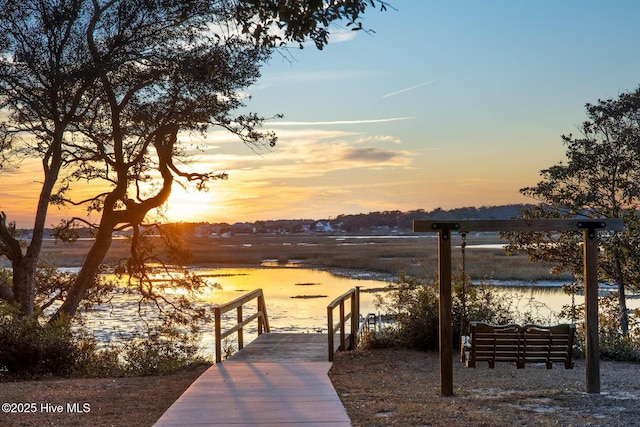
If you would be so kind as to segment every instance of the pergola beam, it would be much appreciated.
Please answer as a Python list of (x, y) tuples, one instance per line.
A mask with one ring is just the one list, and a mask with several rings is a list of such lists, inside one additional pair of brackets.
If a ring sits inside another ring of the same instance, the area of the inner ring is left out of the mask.
[(579, 231), (593, 227), (597, 229), (603, 229), (616, 231), (620, 231), (624, 229), (624, 224), (622, 219), (599, 219), (595, 220), (589, 219), (582, 220), (572, 219), (515, 219), (511, 220), (445, 220), (441, 221), (433, 220), (417, 220), (413, 222), (413, 232), (437, 232), (443, 224), (450, 230), (461, 232), (468, 232), (473, 231), (477, 232), (540, 231), (555, 231), (559, 232), (568, 231)]
[(515, 219), (513, 220), (456, 220), (438, 221), (416, 220), (413, 224), (413, 232), (437, 232), (439, 236), (438, 253), (438, 274), (440, 295), (439, 302), (439, 340), (441, 393), (444, 397), (453, 395), (453, 365), (451, 267), (451, 232), (486, 232), (537, 231), (562, 232), (573, 231), (582, 232), (584, 237), (585, 324), (586, 333), (585, 340), (585, 355), (586, 389), (587, 393), (600, 393), (599, 345), (598, 332), (598, 247), (597, 230), (622, 231), (624, 227), (623, 219), (587, 219), (583, 220), (571, 219)]

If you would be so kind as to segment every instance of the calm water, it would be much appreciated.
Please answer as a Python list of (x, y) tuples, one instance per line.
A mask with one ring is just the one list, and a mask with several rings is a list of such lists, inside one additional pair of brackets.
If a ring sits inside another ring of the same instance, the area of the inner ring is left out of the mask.
[[(200, 296), (202, 304), (210, 305), (227, 302), (257, 288), (262, 288), (265, 296), (269, 321), (273, 332), (327, 333), (326, 307), (334, 299), (355, 286), (361, 287), (361, 315), (377, 312), (374, 294), (365, 291), (387, 287), (388, 282), (382, 280), (342, 277), (323, 271), (291, 267), (271, 267), (267, 268), (239, 269), (226, 268), (216, 269), (196, 269), (198, 273), (211, 283), (218, 283), (221, 288), (208, 290)], [(564, 304), (571, 304), (571, 296), (563, 293), (559, 283), (520, 284), (504, 282), (499, 283), (493, 282), (496, 286), (496, 291), (510, 297), (515, 307), (524, 311), (531, 298), (540, 306), (539, 315), (550, 323), (557, 323), (557, 314)], [(92, 330), (101, 341), (108, 341), (121, 334), (125, 335), (144, 326), (136, 314), (137, 304), (132, 298), (116, 296), (111, 305), (91, 310), (86, 327)], [(203, 343), (208, 352), (213, 352), (213, 325), (208, 325), (203, 334)], [(257, 324), (253, 323), (245, 332), (245, 341), (249, 342), (255, 337)], [(640, 308), (640, 299), (631, 299), (628, 304), (633, 308)], [(256, 303), (252, 302), (245, 310), (245, 315), (252, 314)], [(584, 296), (576, 295), (576, 303), (582, 302)], [(230, 318), (235, 318), (235, 311), (228, 313)], [(333, 314), (337, 316), (338, 310)]]
[[(194, 270), (211, 284), (216, 283), (220, 285), (220, 289), (211, 288), (200, 295), (201, 302), (209, 306), (230, 301), (254, 289), (262, 288), (265, 297), (271, 332), (327, 333), (327, 305), (337, 297), (355, 286), (360, 286), (362, 290), (386, 287), (388, 282), (370, 279), (357, 279), (338, 276), (324, 271), (295, 268), (262, 268), (244, 269), (222, 268), (220, 269), (200, 269)], [(131, 298), (118, 295), (112, 301), (110, 305), (93, 309), (88, 316), (86, 325), (102, 342), (116, 339), (120, 335), (126, 336), (136, 329), (141, 329), (144, 325), (135, 312), (139, 305)], [(374, 294), (362, 292), (360, 297), (361, 313), (375, 312)], [(214, 352), (213, 323), (204, 330), (203, 341), (208, 351)], [(245, 331), (245, 342), (248, 342), (256, 336), (257, 322), (253, 322)], [(245, 317), (254, 313), (255, 302), (250, 302), (245, 309)], [(229, 318), (235, 320), (235, 311), (227, 313)], [(339, 315), (337, 308), (333, 316)]]

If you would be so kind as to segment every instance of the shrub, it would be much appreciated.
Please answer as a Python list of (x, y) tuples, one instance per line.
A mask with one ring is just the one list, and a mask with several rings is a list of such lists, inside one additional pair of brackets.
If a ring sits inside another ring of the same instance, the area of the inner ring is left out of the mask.
[(162, 335), (149, 334), (147, 337), (134, 339), (123, 344), (121, 356), (124, 362), (126, 375), (161, 375), (177, 371), (195, 363), (199, 363), (203, 360), (198, 357), (199, 346), (191, 339), (184, 341), (174, 340)]
[(394, 322), (391, 327), (384, 328), (382, 332), (370, 333), (361, 341), (361, 346), (372, 348), (395, 346), (401, 346), (424, 350), (432, 350), (437, 349), (438, 341), (438, 291), (437, 286), (433, 281), (420, 279), (413, 277), (402, 276), (391, 285), (386, 295), (386, 301), (380, 297), (379, 304), (385, 312), (394, 318)]
[(394, 348), (404, 346), (400, 339), (400, 334), (396, 326), (388, 326), (379, 331), (364, 331), (359, 339), (358, 346), (362, 348), (371, 349)]
[[(421, 279), (414, 277), (402, 276), (390, 286), (386, 298), (379, 297), (379, 304), (385, 312), (393, 316), (395, 323), (384, 331), (384, 336), (379, 332), (362, 340), (361, 345), (370, 348), (384, 346), (402, 346), (422, 350), (438, 350), (439, 316), (439, 287), (437, 281), (429, 278)], [(512, 299), (497, 294), (496, 290), (487, 285), (471, 286), (468, 279), (463, 293), (462, 276), (460, 270), (453, 278), (452, 286), (454, 347), (460, 342), (460, 335), (468, 333), (465, 319), (497, 324), (504, 324), (519, 321), (526, 323), (537, 321), (535, 315), (530, 311), (522, 313), (515, 309)]]
[(114, 346), (105, 348), (97, 349), (95, 345), (87, 347), (87, 352), (80, 370), (81, 375), (85, 377), (121, 377), (126, 375), (126, 370), (120, 356), (120, 349)]
[[(599, 330), (600, 354), (602, 358), (607, 359), (621, 361), (640, 362), (640, 331), (637, 327), (631, 328), (627, 335), (623, 335), (620, 328), (619, 309), (617, 299), (613, 297), (605, 297), (599, 299)], [(634, 324), (634, 319), (639, 315), (638, 310), (628, 314), (629, 318), (630, 324)], [(584, 339), (578, 341), (584, 346)], [(582, 329), (582, 335), (584, 335), (583, 326)]]
[(156, 329), (152, 329), (145, 334), (137, 334), (131, 337), (121, 337), (117, 342), (97, 348), (95, 340), (86, 340), (86, 355), (81, 371), (83, 376), (99, 377), (137, 376), (162, 375), (170, 373), (196, 365), (205, 364), (210, 364), (210, 361), (201, 356), (197, 335), (193, 334), (181, 334), (177, 335)]
[(0, 306), (0, 368), (5, 369), (12, 377), (23, 378), (40, 377), (48, 375), (59, 376), (111, 377), (126, 376), (159, 375), (170, 373), (197, 364), (206, 364), (211, 363), (199, 355), (198, 335), (190, 333), (176, 334), (175, 330), (170, 331), (154, 330), (111, 345), (99, 346), (94, 337), (77, 328), (73, 329), (68, 321), (62, 320), (52, 324), (42, 324), (35, 319), (16, 316), (14, 311), (6, 306)]
[(68, 322), (60, 321), (53, 324), (41, 324), (34, 318), (21, 318), (5, 314), (0, 318), (0, 365), (13, 375), (24, 376), (39, 376), (49, 374), (60, 376), (68, 376), (74, 371), (78, 354), (78, 349), (74, 343), (73, 337), (69, 327)]

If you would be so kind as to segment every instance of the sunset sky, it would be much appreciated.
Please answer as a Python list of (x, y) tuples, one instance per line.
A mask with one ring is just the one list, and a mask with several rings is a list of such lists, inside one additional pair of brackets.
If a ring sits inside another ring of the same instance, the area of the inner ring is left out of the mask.
[[(517, 190), (538, 182), (539, 171), (564, 159), (561, 134), (576, 133), (578, 125), (586, 119), (584, 104), (636, 89), (640, 83), (640, 1), (543, 0), (538, 2), (505, 0), (470, 1), (388, 0), (399, 10), (370, 11), (364, 22), (375, 34), (348, 31), (335, 26), (330, 44), (321, 52), (311, 46), (293, 53), (293, 62), (276, 54), (263, 69), (261, 81), (250, 89), (249, 110), (267, 117), (280, 113), (285, 117), (266, 124), (280, 136), (276, 148), (258, 153), (215, 129), (202, 142), (210, 147), (193, 158), (197, 167), (229, 172), (229, 180), (213, 183), (208, 193), (190, 194), (177, 189), (170, 200), (170, 220), (219, 222), (251, 221), (261, 219), (302, 218), (324, 219), (340, 214), (376, 211), (447, 208), (529, 202)], [(41, 176), (26, 165), (21, 171), (0, 175), (0, 208), (21, 226), (28, 227), (34, 212), (36, 187), (30, 184)], [(51, 208), (51, 222), (71, 212)]]

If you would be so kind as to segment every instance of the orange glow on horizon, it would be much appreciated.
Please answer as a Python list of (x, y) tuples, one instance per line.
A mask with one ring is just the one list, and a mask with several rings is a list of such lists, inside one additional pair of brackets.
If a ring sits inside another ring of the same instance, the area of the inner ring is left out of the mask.
[(178, 185), (174, 185), (169, 199), (161, 209), (164, 215), (169, 222), (205, 222), (213, 216), (216, 197), (215, 191), (199, 191), (195, 189), (186, 189)]

